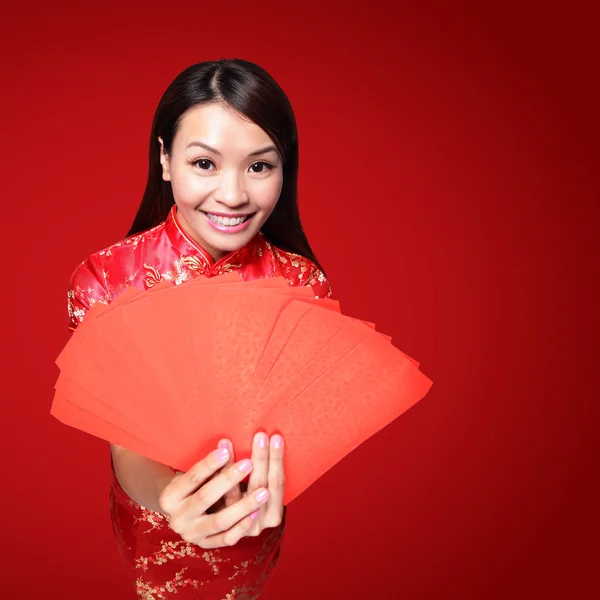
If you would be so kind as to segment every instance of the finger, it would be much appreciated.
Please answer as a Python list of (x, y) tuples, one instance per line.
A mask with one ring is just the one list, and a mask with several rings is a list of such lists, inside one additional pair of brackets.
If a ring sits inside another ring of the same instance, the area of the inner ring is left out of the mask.
[[(257, 432), (253, 440), (252, 455), (253, 469), (248, 481), (247, 495), (262, 487), (267, 487), (267, 482), (269, 459), (269, 437), (263, 432)], [(246, 534), (250, 536), (254, 536), (258, 534), (260, 530), (260, 526), (265, 509), (264, 503), (259, 510), (259, 516)]]
[[(242, 498), (242, 493), (240, 485), (235, 485), (225, 493), (223, 500), (225, 508), (233, 504)], [(221, 471), (224, 472), (229, 467), (233, 465), (235, 461), (235, 455), (232, 442), (227, 439), (219, 440), (218, 447), (220, 448), (224, 448), (228, 449), (230, 453), (230, 457)]]
[(159, 498), (159, 505), (168, 514), (172, 513), (192, 494), (201, 486), (216, 472), (224, 465), (229, 458), (229, 450), (221, 448), (210, 453), (204, 458), (193, 466), (186, 472), (179, 476), (174, 477), (172, 481), (164, 488)]
[(186, 500), (186, 504), (185, 508), (186, 512), (191, 511), (189, 514), (202, 514), (206, 512), (207, 508), (214, 504), (227, 493), (230, 489), (236, 485), (249, 474), (253, 467), (251, 459), (244, 459), (227, 468), (223, 473), (218, 474), (205, 484), (196, 492)]
[(241, 520), (226, 532), (206, 537), (202, 541), (200, 546), (204, 549), (211, 549), (234, 545), (243, 537), (247, 536), (249, 531), (254, 525), (259, 514), (259, 510), (258, 509)]
[(284, 442), (281, 435), (277, 434), (270, 438), (270, 454), (267, 484), (270, 494), (270, 498), (266, 507), (265, 506), (264, 524), (268, 526), (276, 526), (281, 522), (283, 515), (283, 504), (285, 484), (284, 459)]
[[(247, 535), (258, 520), (261, 506), (269, 500), (270, 494), (266, 488), (261, 488), (235, 504), (217, 514), (206, 517), (203, 529), (208, 533), (202, 543), (203, 547), (205, 543), (226, 546), (235, 544), (242, 536)], [(252, 517), (249, 523), (247, 517)]]
[(260, 487), (266, 487), (268, 474), (269, 462), (269, 437), (263, 432), (258, 432), (254, 437), (252, 451), (252, 457), (253, 469), (250, 475), (248, 483), (247, 493), (251, 493)]

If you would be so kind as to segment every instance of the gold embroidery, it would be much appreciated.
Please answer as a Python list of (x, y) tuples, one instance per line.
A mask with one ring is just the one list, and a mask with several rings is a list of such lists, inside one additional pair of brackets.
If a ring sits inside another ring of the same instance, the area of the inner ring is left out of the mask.
[(299, 286), (316, 285), (315, 274), (319, 269), (310, 260), (298, 254), (280, 250), (266, 242), (266, 245), (272, 257), (272, 263), (275, 275), (283, 276), (289, 286)]
[[(227, 579), (232, 580), (239, 575), (246, 575), (249, 565), (257, 565), (263, 562), (272, 551), (275, 545), (282, 542), (282, 538), (285, 525), (283, 521), (278, 527), (271, 529), (267, 535), (262, 539), (261, 548), (253, 557), (251, 560), (245, 560), (237, 565), (233, 565), (234, 573)], [(267, 579), (271, 571), (274, 567), (278, 559), (278, 551), (272, 558), (270, 563), (261, 575), (260, 581)], [(243, 588), (234, 588), (232, 594), (242, 591), (255, 594), (261, 590), (258, 588), (252, 588), (244, 586)], [(254, 598), (259, 596), (242, 596), (245, 598)], [(240, 596), (233, 595), (232, 598), (240, 598)]]
[(163, 528), (170, 520), (164, 515), (142, 506), (131, 499), (129, 499), (128, 504), (138, 512), (139, 516), (135, 517), (134, 524), (145, 522), (151, 526), (141, 533), (148, 533), (154, 530)]
[(227, 579), (232, 580), (239, 575), (245, 575), (248, 571), (248, 567), (250, 563), (250, 561), (243, 561), (238, 565), (234, 565), (234, 574)]
[(159, 271), (154, 267), (144, 262), (143, 267), (149, 270), (146, 274), (146, 278), (145, 282), (147, 287), (150, 288), (159, 283), (163, 279)]
[(188, 567), (184, 567), (176, 573), (174, 578), (165, 582), (163, 586), (154, 585), (145, 582), (140, 578), (136, 579), (137, 596), (142, 600), (168, 600), (169, 596), (165, 596), (165, 592), (176, 594), (178, 593), (178, 588), (183, 588), (191, 585), (195, 590), (204, 585), (207, 581), (200, 581), (189, 578), (183, 578), (183, 574), (188, 570)]
[(204, 273), (207, 271), (207, 267), (206, 263), (200, 260), (198, 256), (186, 256), (181, 258), (181, 262), (187, 266), (191, 271), (197, 271), (200, 273)]
[(251, 562), (253, 564), (258, 564), (264, 561), (271, 552), (274, 545), (280, 542), (283, 533), (285, 522), (282, 522), (279, 526), (268, 530), (269, 532), (262, 540), (262, 548), (254, 557)]
[(184, 541), (178, 542), (162, 541), (160, 550), (155, 552), (151, 557), (141, 557), (136, 559), (136, 569), (140, 569), (145, 572), (147, 571), (150, 564), (158, 566), (166, 563), (170, 560), (186, 557), (199, 558), (195, 545)]
[(164, 222), (163, 222), (143, 232), (135, 234), (116, 243), (98, 252), (98, 256), (103, 257), (103, 256), (110, 257), (113, 255), (113, 249), (119, 248), (125, 246), (131, 246), (134, 250), (142, 242), (156, 238), (164, 227)]
[(72, 307), (73, 306), (69, 306), (68, 314), (71, 319), (75, 319), (77, 322), (81, 323), (86, 313), (84, 309)]
[(232, 272), (235, 269), (241, 268), (241, 264), (236, 264), (226, 263), (217, 269), (217, 274), (226, 273)]
[(91, 307), (97, 302), (104, 304), (109, 304), (109, 294), (98, 294), (97, 290), (90, 287), (86, 288), (82, 288), (78, 285), (73, 289), (68, 289), (67, 294), (67, 311), (71, 323), (78, 324), (82, 322), (88, 309), (84, 307)]
[(253, 587), (248, 586), (234, 587), (231, 592), (226, 595), (223, 600), (253, 600), (257, 599), (260, 595), (260, 591)]
[(183, 268), (186, 264), (184, 259), (182, 256), (180, 260), (175, 260), (174, 265), (176, 276), (174, 280), (175, 285), (179, 285), (185, 281), (189, 280), (191, 278), (190, 274), (188, 270)]
[[(181, 258), (181, 263), (187, 266), (190, 271), (196, 272), (199, 274), (208, 274), (211, 270), (208, 265), (197, 256), (187, 256)], [(214, 275), (231, 272), (235, 269), (239, 269), (242, 265), (238, 263), (234, 264), (230, 262), (227, 262), (222, 265), (217, 265), (214, 269)]]
[[(143, 574), (136, 578), (137, 596), (143, 600), (170, 600), (168, 593), (178, 594), (181, 589), (190, 586), (196, 589), (211, 583), (211, 579), (201, 580), (183, 577), (189, 566), (181, 568), (172, 579), (159, 583), (154, 579), (156, 571), (153, 576), (154, 583), (145, 582)], [(146, 573), (150, 565), (159, 566), (166, 564), (173, 560), (188, 556), (194, 558), (199, 557), (195, 545), (187, 542), (161, 542), (161, 549), (150, 557), (141, 557), (136, 560), (136, 568)], [(233, 574), (227, 578), (232, 581), (235, 577), (247, 574), (248, 567), (262, 563), (272, 552), (275, 545), (281, 542), (284, 525), (283, 521), (279, 527), (272, 529), (261, 541), (261, 547), (254, 555), (251, 560), (244, 560), (233, 566)], [(279, 551), (276, 551), (262, 572), (252, 584), (237, 584), (224, 598), (236, 600), (254, 600), (259, 597), (270, 574), (278, 559)], [(213, 577), (220, 574), (219, 563), (229, 563), (230, 559), (221, 557), (221, 548), (205, 551), (200, 555), (211, 567)]]
[(216, 576), (220, 573), (220, 568), (218, 563), (230, 562), (230, 559), (225, 559), (220, 557), (214, 556), (220, 553), (220, 549), (216, 549), (212, 551), (206, 551), (202, 554), (202, 558), (211, 566), (211, 569)]
[(114, 299), (127, 290), (133, 283), (138, 276), (138, 271), (135, 271), (134, 273), (127, 277), (120, 283), (111, 290), (111, 293)]

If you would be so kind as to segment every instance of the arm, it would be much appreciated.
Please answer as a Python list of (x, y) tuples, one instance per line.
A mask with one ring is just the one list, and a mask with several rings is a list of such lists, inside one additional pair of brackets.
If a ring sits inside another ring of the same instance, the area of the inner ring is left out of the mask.
[(137, 454), (122, 447), (111, 444), (111, 451), (114, 469), (119, 483), (128, 496), (141, 505), (158, 513), (165, 514), (159, 503), (160, 496), (165, 488), (176, 476), (176, 472), (169, 467), (160, 463)]

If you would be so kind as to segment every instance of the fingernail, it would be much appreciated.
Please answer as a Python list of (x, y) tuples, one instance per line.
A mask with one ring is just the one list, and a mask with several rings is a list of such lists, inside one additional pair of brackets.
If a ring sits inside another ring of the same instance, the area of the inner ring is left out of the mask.
[(272, 437), (273, 448), (279, 449), (283, 447), (283, 438), (279, 435), (277, 434)]
[(245, 473), (249, 472), (252, 468), (252, 463), (250, 459), (244, 459), (237, 464), (237, 468), (242, 472)]
[(221, 448), (216, 452), (216, 456), (219, 461), (223, 461), (227, 459), (229, 456), (229, 451), (225, 448)]
[(227, 440), (220, 440), (218, 444), (218, 448), (225, 448), (229, 450), (230, 448), (230, 442)]
[(256, 494), (255, 498), (257, 502), (262, 503), (266, 501), (269, 497), (269, 492), (266, 490), (262, 490), (262, 491)]
[(258, 517), (260, 510), (261, 509), (258, 509), (256, 510), (250, 514), (250, 518), (253, 520), (254, 520)]
[(258, 446), (262, 449), (266, 448), (268, 444), (268, 436), (264, 433), (258, 433), (255, 437), (255, 441)]

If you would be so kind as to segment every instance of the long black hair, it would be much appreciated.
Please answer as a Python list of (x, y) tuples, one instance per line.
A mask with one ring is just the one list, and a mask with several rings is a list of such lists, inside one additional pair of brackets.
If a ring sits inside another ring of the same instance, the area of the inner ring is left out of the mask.
[(150, 138), (148, 178), (144, 194), (128, 236), (144, 231), (164, 221), (174, 203), (171, 183), (163, 180), (158, 137), (162, 138), (166, 154), (170, 154), (174, 138), (184, 113), (195, 106), (211, 102), (225, 103), (258, 125), (269, 135), (282, 157), (283, 169), (283, 186), (275, 208), (261, 229), (265, 238), (277, 247), (303, 256), (313, 261), (321, 268), (310, 246), (302, 227), (298, 207), (297, 191), (298, 169), (298, 139), (296, 121), (289, 99), (270, 74), (256, 64), (239, 59), (222, 59), (218, 61), (207, 61), (190, 66), (178, 75), (164, 93), (159, 103), (153, 120)]

